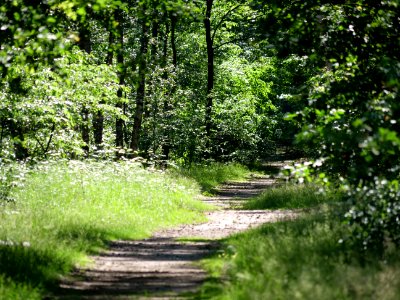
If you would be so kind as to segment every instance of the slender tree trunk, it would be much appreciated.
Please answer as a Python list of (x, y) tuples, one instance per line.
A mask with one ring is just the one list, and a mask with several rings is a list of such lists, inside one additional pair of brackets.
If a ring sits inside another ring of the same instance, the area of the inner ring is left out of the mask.
[(177, 56), (176, 43), (176, 39), (175, 32), (176, 34), (177, 17), (175, 14), (171, 13), (170, 12), (171, 28), (171, 42), (172, 58), (172, 62), (175, 69), (177, 65)]
[(147, 20), (143, 18), (142, 23), (142, 34), (140, 42), (139, 67), (138, 74), (139, 72), (139, 80), (136, 95), (136, 107), (135, 111), (133, 128), (132, 132), (131, 143), (130, 147), (133, 151), (137, 151), (139, 146), (139, 140), (142, 126), (144, 106), (146, 79), (147, 62), (146, 58), (148, 49), (148, 43), (149, 41)]
[[(168, 44), (168, 36), (170, 32), (170, 39), (172, 54), (172, 61), (175, 71), (177, 67), (176, 37), (175, 32), (176, 32), (177, 18), (175, 14), (171, 12), (169, 15), (171, 25), (170, 29), (167, 22), (166, 33), (164, 43), (163, 56), (164, 68), (167, 64)], [(172, 106), (168, 98), (171, 98), (166, 96), (164, 103), (164, 114), (166, 117), (166, 122), (163, 145), (162, 146), (162, 152), (165, 159), (168, 160), (169, 158), (171, 147), (171, 140), (170, 135), (171, 137), (172, 126), (170, 126), (171, 117), (170, 114), (172, 110)], [(173, 96), (176, 90), (174, 85), (171, 89), (170, 94)], [(166, 80), (168, 77), (168, 73), (164, 71), (164, 79)]]
[[(158, 10), (154, 8), (153, 12), (152, 31), (151, 38), (152, 36), (152, 45), (150, 55), (153, 67), (154, 69), (159, 62), (159, 59), (157, 58), (158, 46), (158, 42), (159, 28), (160, 24), (158, 16)], [(158, 143), (157, 134), (157, 124), (159, 120), (158, 119), (159, 114), (158, 113), (158, 103), (154, 103), (154, 101), (158, 101), (155, 98), (153, 101), (153, 106), (152, 112), (153, 116), (152, 133), (152, 139), (153, 153), (156, 153), (156, 151), (159, 145)], [(150, 80), (153, 80), (153, 75), (152, 77)], [(149, 111), (149, 108), (146, 110)], [(147, 113), (150, 115), (150, 112)]]
[(78, 44), (81, 50), (82, 50), (90, 54), (92, 49), (91, 48), (90, 32), (87, 24), (80, 24), (79, 29), (79, 39), (80, 37)]
[(3, 147), (3, 141), (4, 133), (4, 129), (6, 125), (6, 121), (3, 119), (1, 119), (1, 125), (0, 142), (0, 157), (2, 157)]
[[(157, 53), (158, 49), (157, 45), (157, 41), (159, 29), (159, 22), (157, 18), (157, 11), (158, 10), (154, 9), (152, 18), (151, 35), (150, 59), (150, 67), (155, 67), (157, 63)], [(145, 104), (144, 111), (144, 119), (146, 119), (150, 117), (151, 113), (150, 109), (147, 104), (146, 106)], [(150, 76), (148, 80), (150, 83), (152, 80), (153, 76)]]
[[(93, 122), (94, 138), (95, 144), (99, 150), (102, 148), (103, 139), (104, 123), (104, 116), (103, 112), (101, 110), (97, 111), (93, 118)], [(113, 62), (114, 46), (115, 38), (113, 30), (113, 28), (110, 28), (109, 35), (109, 48), (107, 53), (106, 62), (107, 65), (111, 66)], [(103, 102), (104, 101), (99, 102), (102, 104)]]
[[(90, 136), (89, 131), (89, 112), (88, 108), (84, 106), (82, 109), (81, 113), (82, 117), (81, 132), (82, 139), (85, 144), (82, 148), (87, 156), (89, 153)], [(90, 32), (86, 24), (80, 24), (79, 32), (80, 36), (79, 45), (80, 49), (85, 51), (89, 54), (91, 53), (91, 49)]]
[(151, 56), (151, 61), (154, 63), (156, 61), (157, 57), (158, 45), (157, 40), (159, 32), (159, 26), (160, 26), (158, 17), (158, 13), (157, 9), (154, 9), (153, 15), (152, 28), (151, 36), (152, 38), (152, 42), (150, 54)]
[(96, 146), (98, 150), (101, 150), (102, 148), (103, 139), (104, 121), (104, 115), (102, 111), (100, 110), (98, 110), (93, 117), (93, 129), (94, 141)]
[(89, 152), (90, 139), (89, 124), (89, 110), (86, 108), (88, 107), (83, 107), (81, 111), (82, 118), (81, 131), (82, 140), (86, 144), (82, 146), (82, 148), (84, 151), (86, 156), (88, 156)]
[[(94, 141), (96, 146), (98, 150), (102, 149), (103, 138), (104, 124), (104, 115), (103, 111), (99, 110), (98, 110), (93, 117), (93, 129)], [(106, 64), (111, 66), (113, 62), (113, 60), (114, 48), (113, 50), (115, 39), (113, 29), (111, 25), (110, 24), (109, 35), (108, 50), (106, 58)], [(104, 103), (105, 102), (101, 101), (100, 104)], [(109, 22), (111, 23), (111, 19)]]
[(15, 156), (17, 160), (22, 160), (27, 159), (29, 155), (28, 150), (24, 144), (24, 136), (22, 128), (14, 121), (12, 119), (9, 123), (9, 127), (12, 140), (13, 140)]
[[(122, 12), (119, 9), (116, 14), (116, 20), (118, 23), (118, 27), (117, 31), (118, 35), (118, 44), (117, 61), (119, 72), (119, 84), (124, 86), (125, 82), (125, 67), (123, 50), (124, 42), (123, 18)], [(116, 122), (116, 146), (123, 148), (124, 146), (124, 119), (117, 117)], [(125, 106), (126, 104), (122, 102), (123, 92), (120, 88), (117, 93), (118, 98), (122, 100), (115, 105), (122, 110), (125, 114)]]
[(115, 36), (112, 28), (110, 28), (109, 35), (109, 43), (108, 41), (109, 46), (105, 63), (108, 65), (112, 65), (114, 54), (114, 50)]
[[(142, 152), (147, 153), (151, 147), (154, 154), (158, 146), (157, 134), (158, 112), (158, 107), (157, 98), (147, 98), (144, 104), (144, 115), (143, 120), (147, 120), (147, 126), (143, 126), (141, 135), (146, 137), (146, 143), (142, 143)], [(152, 12), (151, 23), (151, 38), (149, 42), (149, 56), (148, 66), (149, 70), (152, 70), (147, 77), (147, 89), (151, 95), (152, 91), (149, 89), (156, 89), (155, 83), (156, 77), (154, 76), (152, 71), (155, 71), (157, 66), (159, 62), (158, 53), (158, 40), (159, 30), (160, 24), (158, 14), (158, 9), (154, 8)]]
[[(168, 97), (165, 96), (163, 106), (163, 115), (165, 116), (164, 120), (165, 122), (163, 138), (162, 147), (162, 153), (165, 160), (168, 160), (171, 146), (170, 143), (170, 131), (171, 129), (169, 125), (169, 115), (171, 107)], [(162, 65), (164, 71), (162, 76), (165, 81), (168, 79), (168, 73), (166, 69), (167, 65), (168, 49), (168, 40), (170, 32), (169, 21), (165, 21), (165, 32), (163, 44)], [(172, 36), (171, 41), (172, 43)]]
[(207, 95), (205, 116), (205, 120), (206, 134), (208, 142), (207, 148), (209, 145), (211, 136), (212, 118), (212, 114), (213, 100), (212, 93), (214, 86), (214, 52), (213, 41), (211, 31), (211, 15), (213, 3), (213, 0), (206, 0), (206, 12), (204, 22), (206, 33), (207, 57), (208, 61), (207, 74)]

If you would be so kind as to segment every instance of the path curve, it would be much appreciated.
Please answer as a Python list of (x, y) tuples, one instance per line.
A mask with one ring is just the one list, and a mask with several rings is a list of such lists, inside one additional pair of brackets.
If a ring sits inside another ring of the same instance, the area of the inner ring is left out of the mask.
[[(268, 222), (272, 222), (295, 217), (296, 213), (288, 210), (234, 210), (241, 202), (258, 194), (276, 184), (276, 180), (266, 177), (254, 177), (246, 182), (233, 182), (223, 185), (217, 192), (217, 197), (203, 197), (202, 200), (220, 207), (222, 209), (207, 213), (208, 222), (202, 224), (186, 225), (158, 232), (148, 239), (133, 241), (116, 241), (111, 243), (108, 250), (97, 256), (92, 257), (94, 264), (88, 268), (76, 270), (69, 279), (62, 280), (58, 295), (55, 299), (182, 299), (199, 289), (208, 274), (194, 263), (218, 250), (219, 244), (218, 240), (230, 235)], [(176, 241), (183, 238), (191, 238), (184, 242)]]

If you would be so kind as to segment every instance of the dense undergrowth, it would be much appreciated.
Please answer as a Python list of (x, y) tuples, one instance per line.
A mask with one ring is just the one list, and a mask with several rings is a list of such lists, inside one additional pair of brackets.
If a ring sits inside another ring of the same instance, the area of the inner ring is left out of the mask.
[[(106, 246), (107, 241), (115, 239), (136, 239), (148, 236), (157, 229), (183, 223), (191, 223), (203, 220), (202, 211), (211, 208), (195, 199), (201, 189), (195, 180), (183, 175), (186, 171), (163, 172), (155, 170), (146, 170), (132, 162), (100, 162), (58, 161), (41, 163), (32, 168), (18, 167), (20, 176), (14, 176), (10, 192), (0, 206), (0, 299), (41, 299), (55, 283), (61, 274), (66, 274), (76, 264), (84, 264), (87, 260), (87, 254), (97, 252)], [(219, 175), (225, 168), (234, 173), (235, 167), (217, 165), (218, 173), (208, 172), (204, 169), (196, 173), (206, 174), (208, 178)], [(197, 171), (192, 167), (192, 173)]]
[(222, 250), (213, 257), (204, 261), (204, 265), (210, 273), (210, 279), (203, 287), (198, 297), (202, 299), (342, 299), (397, 299), (400, 292), (400, 254), (389, 247), (385, 253), (362, 252), (344, 238), (348, 229), (339, 218), (340, 205), (331, 205), (335, 202), (340, 203), (340, 193), (324, 194), (317, 193), (314, 186), (301, 185), (303, 186), (283, 186), (270, 190), (248, 205), (254, 209), (279, 208), (298, 208), (315, 207), (310, 212), (296, 219), (268, 224), (256, 229), (230, 237), (223, 242)]

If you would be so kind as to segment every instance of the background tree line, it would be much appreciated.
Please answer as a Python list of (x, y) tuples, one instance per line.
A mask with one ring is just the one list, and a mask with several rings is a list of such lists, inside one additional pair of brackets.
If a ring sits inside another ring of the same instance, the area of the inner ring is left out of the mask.
[[(288, 125), (278, 124), (291, 104), (277, 97), (296, 89), (292, 84), (292, 71), (301, 69), (298, 65), (302, 58), (292, 57), (284, 61), (274, 57), (273, 50), (263, 51), (265, 42), (257, 38), (255, 24), (262, 14), (248, 1), (97, 1), (92, 2), (54, 1), (32, 4), (8, 1), (2, 7), (2, 18), (5, 24), (2, 31), (2, 96), (1, 119), (2, 128), (1, 149), (3, 158), (18, 158), (57, 156), (74, 157), (98, 155), (103, 156), (115, 155), (130, 156), (136, 155), (180, 159), (186, 162), (198, 161), (204, 158), (251, 160), (275, 149), (274, 134), (277, 128)], [(283, 79), (278, 77), (278, 68), (286, 73)], [(294, 137), (292, 130), (283, 139)]]

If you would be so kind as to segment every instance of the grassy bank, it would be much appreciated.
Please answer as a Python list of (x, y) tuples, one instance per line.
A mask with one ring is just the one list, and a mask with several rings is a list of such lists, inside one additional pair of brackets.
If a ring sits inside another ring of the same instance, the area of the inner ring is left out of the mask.
[(244, 209), (298, 209), (315, 207), (322, 204), (332, 203), (338, 200), (338, 194), (334, 194), (333, 192), (323, 192), (318, 185), (306, 184), (302, 185), (289, 183), (269, 189), (263, 193), (248, 202), (244, 205)]
[(55, 283), (60, 275), (67, 274), (74, 265), (87, 263), (87, 254), (95, 253), (104, 248), (108, 241), (115, 239), (137, 239), (146, 237), (159, 228), (200, 221), (204, 219), (202, 212), (211, 208), (195, 199), (201, 191), (211, 190), (220, 183), (232, 179), (243, 179), (248, 173), (247, 169), (239, 165), (225, 165), (214, 163), (207, 166), (199, 165), (190, 168), (165, 172), (145, 170), (133, 162), (100, 162), (58, 161), (41, 163), (33, 168), (16, 167), (16, 176), (3, 176), (1, 191), (8, 191), (8, 187), (12, 187), (10, 193), (0, 201), (0, 299), (41, 299)]
[(132, 163), (126, 162), (117, 163), (65, 161), (62, 162), (43, 163), (28, 171), (23, 186), (13, 188), (9, 196), (14, 202), (0, 202), (0, 299), (41, 299), (48, 288), (52, 286), (59, 276), (68, 272), (75, 263), (85, 263), (87, 254), (95, 252), (104, 247), (107, 241), (115, 239), (136, 239), (148, 236), (160, 227), (167, 227), (183, 223), (191, 223), (203, 220), (201, 212), (210, 208), (195, 199), (200, 190), (198, 185), (193, 179), (155, 171), (150, 172)]
[[(343, 241), (344, 225), (327, 209), (318, 212), (295, 220), (265, 225), (260, 228), (241, 234), (236, 235), (224, 241), (221, 253), (203, 262), (212, 277), (205, 285), (199, 295), (201, 299), (385, 299), (397, 299), (400, 292), (400, 254), (395, 252), (387, 252), (383, 257), (372, 254), (361, 255), (359, 251)], [(288, 193), (292, 197), (300, 196), (295, 207), (308, 207), (308, 200), (301, 201), (305, 193), (293, 193), (293, 190), (282, 187), (270, 192), (275, 195)], [(319, 198), (318, 203), (331, 202), (335, 196), (331, 196)], [(279, 196), (276, 203), (268, 207), (285, 207)], [(257, 202), (264, 207), (264, 203)], [(292, 207), (292, 203), (286, 206)], [(316, 202), (312, 201), (311, 206)]]
[(240, 164), (234, 163), (228, 164), (213, 162), (215, 163), (203, 164), (194, 164), (186, 168), (182, 168), (176, 169), (172, 172), (180, 175), (195, 180), (199, 184), (201, 188), (203, 193), (213, 193), (215, 187), (225, 182), (235, 180), (242, 180), (251, 175), (249, 169), (244, 166)]

